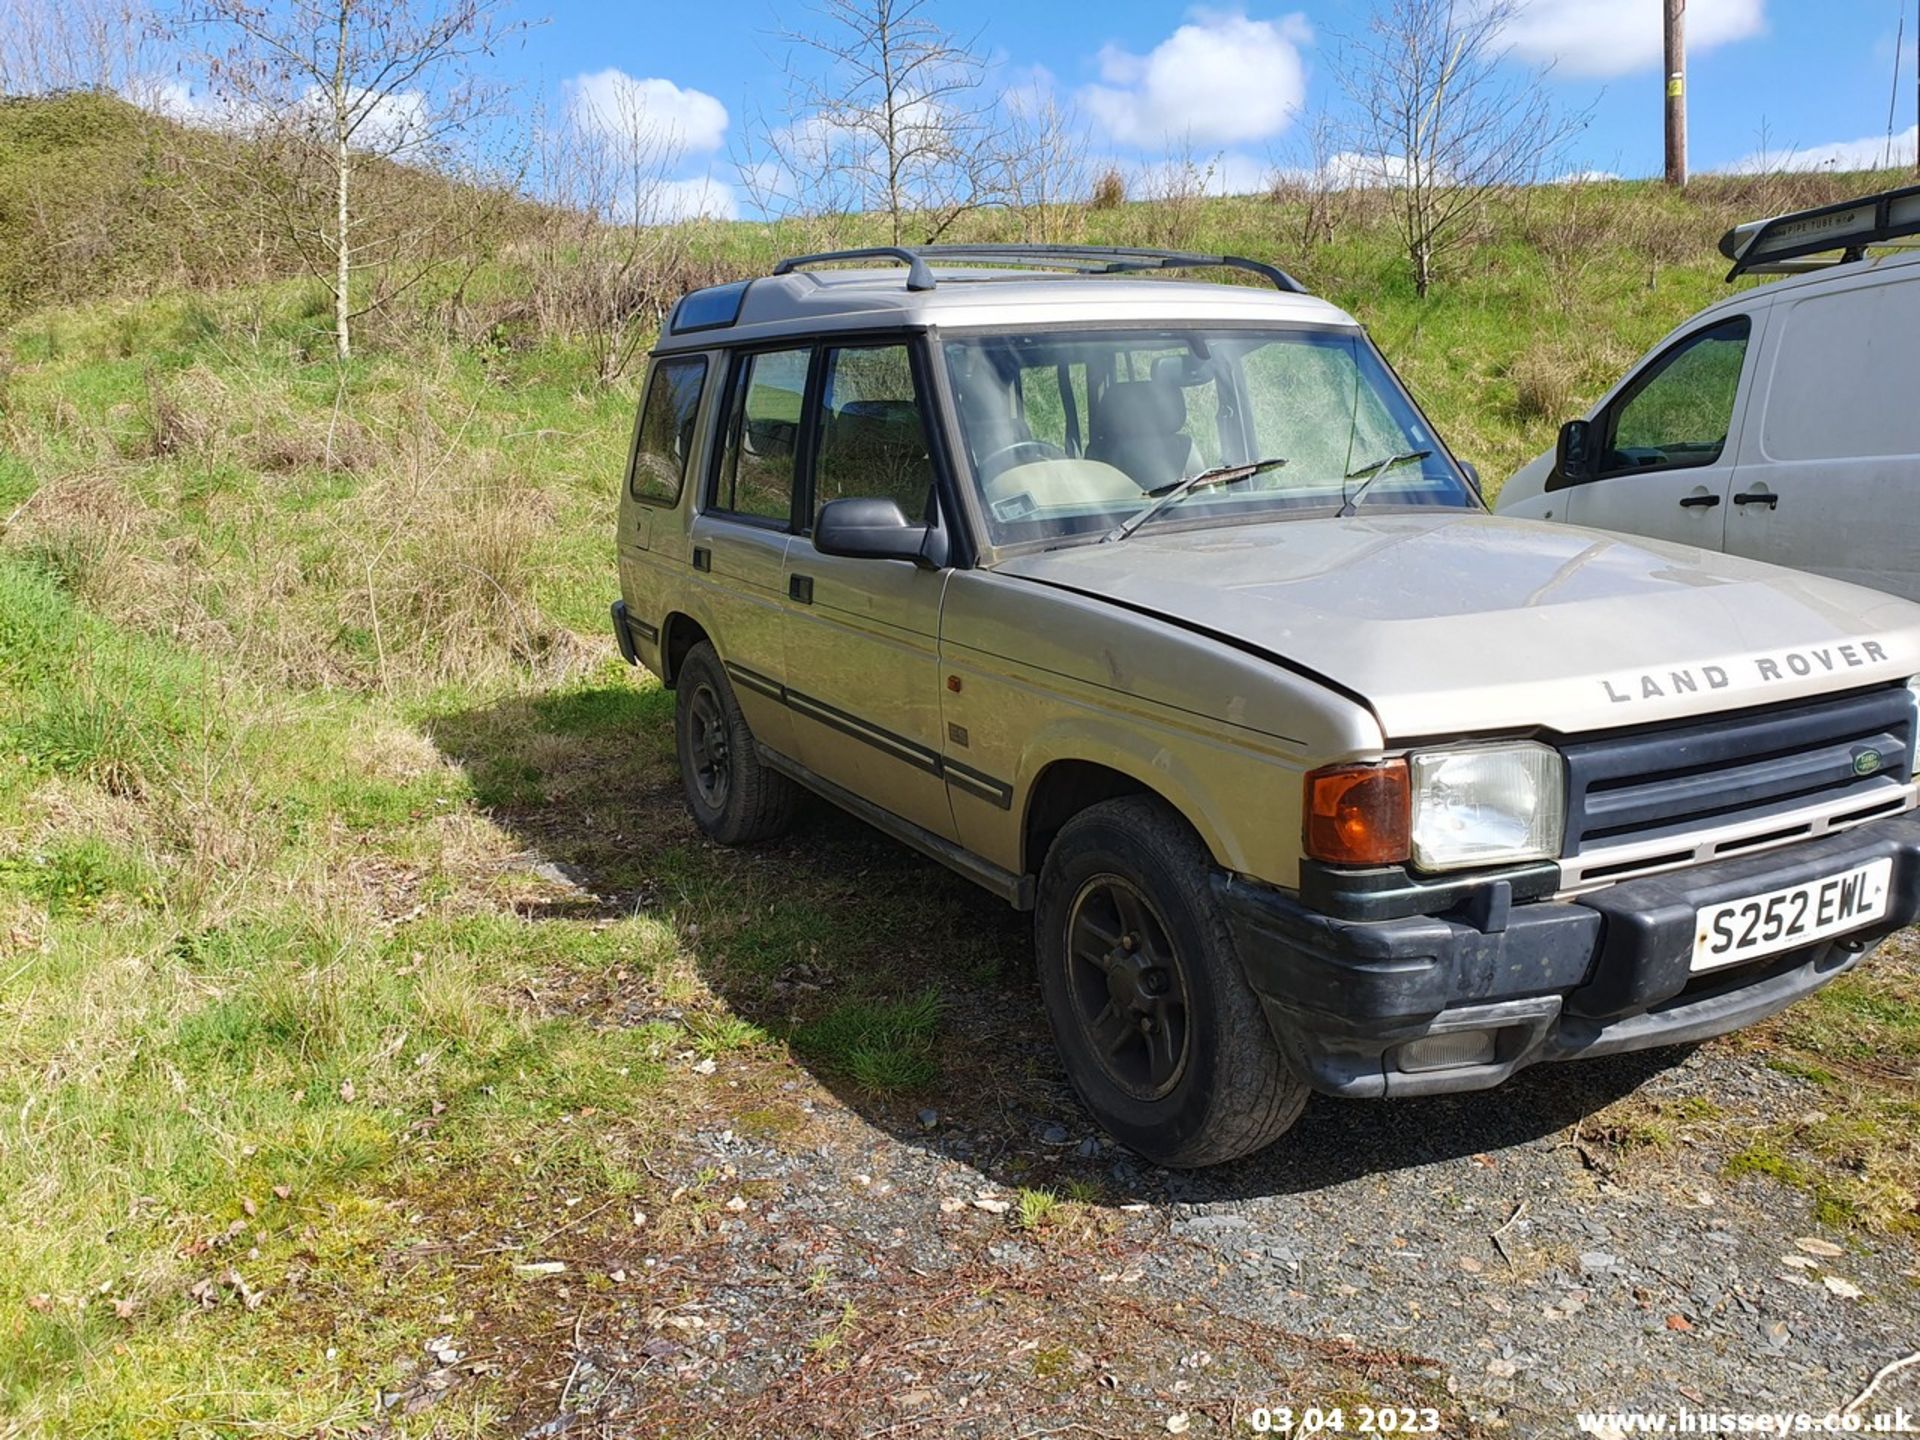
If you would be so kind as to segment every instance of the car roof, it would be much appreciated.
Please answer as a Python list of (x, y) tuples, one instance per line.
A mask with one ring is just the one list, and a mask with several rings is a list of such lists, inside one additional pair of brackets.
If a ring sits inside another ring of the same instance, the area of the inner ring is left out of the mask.
[(1313, 295), (1251, 285), (988, 267), (933, 266), (930, 288), (911, 289), (911, 272), (898, 268), (842, 268), (798, 270), (692, 293), (675, 314), (680, 316), (701, 297), (738, 287), (737, 309), (731, 322), (670, 326), (656, 347), (659, 352), (756, 342), (825, 331), (1078, 324), (1182, 325), (1223, 321), (1357, 327), (1350, 315)]

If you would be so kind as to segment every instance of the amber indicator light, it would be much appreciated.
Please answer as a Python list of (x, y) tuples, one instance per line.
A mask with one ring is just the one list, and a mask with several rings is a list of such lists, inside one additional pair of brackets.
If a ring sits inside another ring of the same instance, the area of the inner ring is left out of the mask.
[(1306, 778), (1305, 852), (1313, 858), (1336, 864), (1389, 864), (1406, 860), (1410, 852), (1410, 791), (1408, 769), (1404, 758), (1381, 763), (1332, 767), (1312, 772)]

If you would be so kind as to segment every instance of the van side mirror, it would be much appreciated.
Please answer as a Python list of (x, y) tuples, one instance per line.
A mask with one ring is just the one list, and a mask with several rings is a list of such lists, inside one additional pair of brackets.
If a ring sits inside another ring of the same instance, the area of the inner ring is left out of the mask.
[(814, 528), (813, 545), (821, 553), (840, 557), (903, 560), (925, 565), (932, 563), (927, 554), (930, 526), (909, 522), (895, 501), (887, 498), (846, 498), (829, 502), (820, 509)]
[(1578, 484), (1594, 478), (1596, 463), (1592, 450), (1592, 423), (1586, 419), (1574, 419), (1564, 423), (1559, 430), (1556, 449), (1555, 473), (1562, 485)]

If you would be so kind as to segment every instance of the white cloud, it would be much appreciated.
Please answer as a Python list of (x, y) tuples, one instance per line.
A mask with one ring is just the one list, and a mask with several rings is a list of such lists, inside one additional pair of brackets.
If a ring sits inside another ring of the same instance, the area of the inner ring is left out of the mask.
[[(311, 87), (285, 107), (275, 110), (259, 100), (194, 89), (177, 79), (140, 74), (125, 81), (120, 93), (131, 103), (179, 123), (210, 129), (240, 131), (304, 119), (315, 131), (331, 124), (331, 109), (319, 87)], [(425, 93), (411, 89), (376, 98), (367, 90), (355, 90), (349, 100), (356, 107), (365, 107), (354, 133), (353, 144), (359, 151), (397, 157), (416, 149), (430, 138), (433, 120)]]
[[(1522, 59), (1555, 64), (1560, 73), (1581, 76), (1617, 76), (1663, 64), (1662, 0), (1523, 0), (1517, 15), (1506, 28), (1504, 39)], [(1686, 11), (1686, 38), (1689, 55), (1696, 56), (1717, 46), (1757, 36), (1766, 29), (1765, 0), (1689, 0)]]
[(1101, 83), (1082, 88), (1078, 101), (1107, 139), (1127, 147), (1160, 148), (1171, 138), (1199, 144), (1234, 144), (1269, 138), (1284, 130), (1302, 106), (1306, 89), (1301, 47), (1311, 42), (1311, 30), (1303, 16), (1293, 15), (1277, 21), (1255, 21), (1240, 12), (1196, 10), (1191, 19), (1144, 56), (1109, 45), (1098, 56)]
[(732, 187), (711, 177), (663, 181), (646, 199), (643, 223), (667, 223), (694, 218), (737, 219), (740, 213), (738, 197)]
[(598, 73), (578, 75), (566, 85), (568, 99), (576, 121), (605, 132), (647, 133), (688, 152), (707, 153), (721, 148), (730, 119), (724, 105), (712, 95), (656, 77), (636, 79), (613, 67)]
[(1893, 134), (1890, 145), (1886, 134), (1776, 151), (1758, 151), (1743, 157), (1722, 168), (1729, 173), (1764, 173), (1774, 171), (1811, 171), (1828, 170), (1842, 172), (1913, 166), (1916, 162), (1916, 145), (1920, 143), (1920, 126), (1909, 126), (1906, 130)]
[(1330, 154), (1319, 167), (1283, 167), (1276, 173), (1282, 178), (1320, 190), (1330, 191), (1370, 188), (1405, 182), (1409, 172), (1407, 160), (1403, 155), (1376, 155), (1353, 151), (1343, 151)]
[(1598, 169), (1587, 169), (1569, 172), (1552, 177), (1547, 183), (1558, 185), (1572, 185), (1613, 182), (1622, 180), (1623, 176), (1616, 172)]

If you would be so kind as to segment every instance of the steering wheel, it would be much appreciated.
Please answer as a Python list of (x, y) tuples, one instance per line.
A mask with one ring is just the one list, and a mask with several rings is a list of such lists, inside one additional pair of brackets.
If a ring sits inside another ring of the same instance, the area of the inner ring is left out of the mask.
[[(1043, 460), (1064, 458), (1064, 451), (1048, 442), (1031, 439), (1022, 439), (1001, 447), (980, 458), (976, 463), (979, 470), (986, 471), (1004, 456), (1010, 456), (1022, 450), (1034, 450), (1039, 452), (1037, 458)], [(1010, 462), (997, 469), (1013, 468)]]

